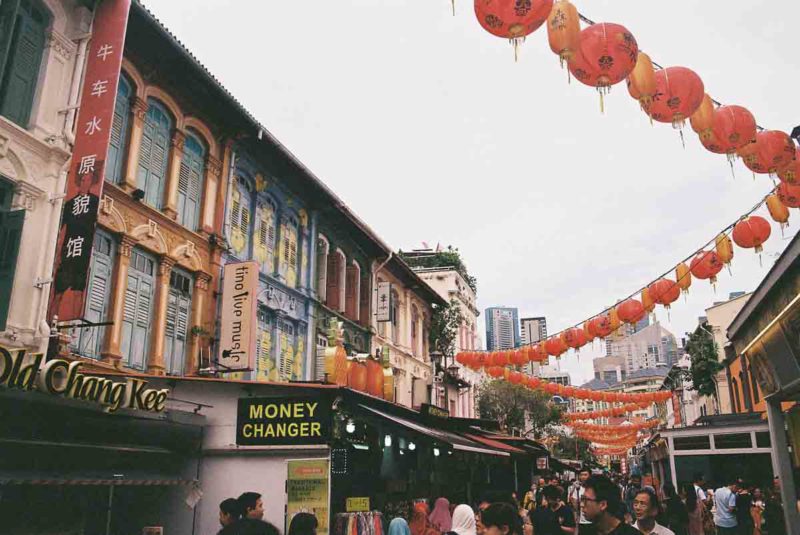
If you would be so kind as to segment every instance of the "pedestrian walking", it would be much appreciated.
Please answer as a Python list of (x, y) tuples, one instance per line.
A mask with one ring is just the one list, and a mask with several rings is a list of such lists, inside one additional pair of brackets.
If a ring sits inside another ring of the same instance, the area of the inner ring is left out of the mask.
[(450, 503), (446, 498), (440, 497), (435, 501), (434, 508), (429, 517), (430, 522), (433, 527), (441, 533), (445, 533), (450, 531), (452, 526), (452, 519), (450, 511)]
[(218, 533), (218, 535), (232, 535), (234, 531), (233, 525), (241, 519), (241, 511), (238, 500), (234, 498), (228, 498), (219, 503), (219, 521), (222, 528)]
[(694, 490), (698, 498), (702, 502), (706, 502), (708, 498), (705, 491), (702, 489), (705, 485), (705, 479), (702, 473), (698, 473), (700, 472), (694, 474), (693, 478)]
[(786, 535), (784, 520), (783, 508), (781, 503), (779, 491), (772, 490), (767, 497), (765, 504), (764, 516), (766, 532), (770, 535)]
[(318, 527), (318, 521), (314, 514), (306, 512), (299, 512), (292, 517), (289, 527), (288, 535), (315, 535)]
[(693, 484), (683, 484), (681, 491), (681, 495), (687, 514), (687, 535), (705, 535), (703, 522), (705, 507), (704, 502), (699, 500)]
[(633, 502), (636, 495), (641, 489), (641, 476), (638, 474), (632, 474), (624, 493), (623, 498), (624, 509), (623, 514), (624, 519), (629, 523), (633, 523)]
[(581, 499), (582, 508), (586, 517), (592, 524), (597, 535), (640, 535), (639, 531), (622, 521), (619, 516), (622, 504), (617, 487), (606, 476), (598, 475), (592, 475), (584, 484), (584, 493)]
[(429, 519), (429, 512), (427, 504), (423, 502), (421, 502), (414, 505), (414, 506), (409, 525), (412, 535), (440, 535), (440, 532), (431, 526)]
[(507, 503), (493, 503), (480, 513), (481, 520), (485, 528), (485, 535), (523, 535), (523, 529), (522, 522), (516, 509), (511, 505)]
[(677, 535), (686, 535), (688, 523), (688, 513), (683, 502), (677, 494), (674, 486), (670, 483), (664, 483), (663, 488), (664, 499), (662, 503), (663, 517), (662, 525), (666, 526)]
[(557, 488), (553, 487), (547, 487), (544, 491), (544, 495), (548, 505), (547, 507), (541, 507), (532, 513), (532, 521), (535, 535), (573, 535), (576, 530), (576, 522), (574, 510), (570, 506), (565, 504), (560, 498)]
[(738, 528), (740, 535), (751, 535), (754, 527), (751, 508), (753, 500), (751, 495), (745, 483), (740, 479), (737, 483), (738, 490), (736, 497), (736, 502), (735, 515), (737, 520)]
[(464, 504), (459, 504), (454, 510), (452, 518), (452, 525), (451, 530), (445, 535), (476, 535), (476, 516), (472, 508), (468, 505)]
[(591, 475), (589, 468), (585, 467), (579, 471), (578, 478), (570, 489), (569, 493), (568, 502), (572, 509), (576, 515), (576, 519), (579, 525), (577, 532), (581, 535), (592, 535), (596, 534), (590, 522), (586, 518), (582, 510), (580, 498), (585, 493), (584, 485), (586, 481)]
[(714, 501), (715, 507), (714, 518), (714, 522), (717, 528), (718, 535), (738, 535), (738, 524), (735, 512), (736, 500), (737, 483), (735, 479), (729, 477), (725, 486), (719, 488), (714, 491)]
[(387, 535), (411, 535), (411, 531), (409, 525), (404, 518), (396, 517), (390, 522)]
[[(752, 535), (762, 535), (764, 527), (764, 519), (763, 515), (765, 508), (764, 497), (760, 488), (754, 488), (752, 495), (752, 503), (750, 511), (753, 524), (753, 528)], [(748, 534), (741, 534), (744, 535), (750, 535)]]
[(661, 511), (661, 509), (658, 498), (655, 492), (648, 488), (644, 488), (635, 496), (633, 504), (633, 510), (636, 520), (633, 526), (640, 532), (645, 535), (676, 535), (671, 529), (658, 523), (657, 518)]

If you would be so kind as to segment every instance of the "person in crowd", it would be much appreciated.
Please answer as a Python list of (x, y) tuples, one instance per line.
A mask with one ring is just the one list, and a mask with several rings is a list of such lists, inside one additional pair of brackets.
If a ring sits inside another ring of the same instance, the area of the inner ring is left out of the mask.
[(677, 535), (686, 535), (688, 523), (688, 515), (686, 507), (677, 494), (674, 486), (670, 483), (663, 484), (663, 493), (664, 497), (662, 505), (663, 514), (661, 524), (673, 531)]
[(752, 497), (747, 486), (743, 480), (739, 479), (737, 482), (736, 505), (735, 514), (737, 520), (738, 528), (740, 535), (751, 535), (754, 527), (751, 515)]
[(514, 506), (507, 503), (493, 503), (480, 513), (481, 521), (484, 526), (484, 535), (523, 535), (523, 526), (517, 511)]
[(434, 508), (429, 517), (430, 522), (433, 527), (441, 533), (449, 532), (451, 529), (452, 520), (450, 512), (450, 503), (446, 498), (440, 497), (435, 501)]
[(633, 523), (633, 502), (636, 496), (641, 489), (641, 475), (637, 474), (633, 474), (630, 478), (627, 486), (624, 492), (623, 498), (624, 510), (624, 519), (629, 523)]
[(661, 510), (656, 492), (648, 488), (644, 488), (635, 496), (633, 504), (633, 510), (636, 520), (633, 526), (635, 528), (644, 535), (676, 535), (673, 531), (665, 526), (660, 525), (656, 520)]
[(585, 516), (592, 524), (597, 535), (640, 535), (640, 532), (630, 525), (625, 523), (618, 517), (621, 506), (621, 500), (617, 487), (604, 475), (592, 475), (584, 484), (584, 493), (581, 497), (581, 503)]
[(735, 511), (736, 503), (737, 481), (733, 478), (729, 477), (725, 485), (714, 491), (714, 502), (715, 506), (714, 519), (718, 535), (738, 535), (738, 524)]
[(476, 515), (472, 508), (469, 505), (461, 504), (456, 506), (453, 512), (451, 530), (445, 535), (476, 535)]
[[(387, 535), (411, 535), (411, 530), (409, 525), (404, 518), (396, 517), (390, 522)], [(291, 528), (290, 528), (289, 535), (295, 535), (291, 533)]]
[(234, 498), (228, 498), (219, 503), (219, 521), (222, 528), (218, 533), (218, 535), (225, 535), (232, 534), (234, 529), (232, 526), (241, 519), (241, 510), (238, 501)]
[(703, 488), (705, 484), (705, 479), (703, 474), (699, 472), (696, 472), (693, 477), (694, 490), (697, 495), (698, 499), (702, 502), (706, 502), (707, 496)]
[(289, 526), (288, 535), (315, 535), (318, 527), (318, 520), (313, 514), (306, 512), (299, 512), (292, 518)]
[(698, 496), (693, 484), (687, 484), (683, 486), (682, 492), (684, 499), (684, 504), (687, 514), (687, 535), (704, 535), (704, 529), (703, 522), (705, 507), (704, 502), (698, 499)]
[(523, 497), (522, 508), (526, 510), (529, 514), (535, 509), (537, 488), (535, 482), (526, 493)]
[(544, 502), (545, 504), (544, 496), (543, 492), (546, 485), (546, 481), (543, 477), (538, 480), (538, 483), (535, 494), (535, 508), (540, 507)]
[(559, 493), (556, 487), (548, 487), (544, 489), (544, 495), (549, 507), (543, 507), (538, 509), (532, 513), (532, 518), (533, 530), (535, 535), (573, 535), (576, 530), (575, 514), (572, 508), (561, 501)]
[[(762, 535), (764, 527), (764, 515), (765, 505), (763, 493), (760, 488), (754, 488), (752, 495), (752, 503), (750, 512), (753, 525), (752, 535)], [(750, 535), (748, 534), (742, 533), (742, 535)]]
[(575, 483), (570, 489), (568, 502), (577, 515), (579, 526), (579, 532), (583, 535), (593, 535), (594, 531), (590, 523), (586, 518), (582, 510), (580, 499), (584, 492), (584, 485), (586, 481), (591, 475), (589, 468), (583, 467), (578, 474), (578, 478)]
[(233, 524), (235, 528), (233, 532), (237, 535), (280, 535), (278, 528), (263, 519), (264, 512), (261, 494), (254, 492), (244, 492), (237, 499), (242, 516), (240, 520)]
[(421, 502), (414, 505), (409, 525), (412, 535), (438, 535), (441, 533), (430, 525), (428, 507), (426, 503)]

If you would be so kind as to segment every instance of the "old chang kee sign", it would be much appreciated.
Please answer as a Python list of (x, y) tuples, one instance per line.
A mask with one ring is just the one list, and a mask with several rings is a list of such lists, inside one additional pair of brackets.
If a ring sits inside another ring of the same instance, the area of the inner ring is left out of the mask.
[(129, 377), (123, 382), (96, 376), (88, 376), (79, 372), (80, 361), (71, 362), (59, 359), (44, 361), (42, 353), (27, 355), (25, 349), (9, 350), (0, 346), (0, 386), (27, 391), (37, 390), (48, 394), (100, 404), (108, 413), (113, 413), (120, 409), (129, 409), (153, 412), (163, 412), (170, 389), (157, 389), (147, 388), (148, 381), (137, 378)]
[(234, 371), (252, 368), (255, 354), (257, 329), (256, 314), (259, 264), (255, 261), (227, 263), (224, 268), (221, 313), (221, 323), (218, 365), (222, 371)]
[(236, 445), (298, 445), (323, 444), (328, 440), (330, 433), (330, 407), (321, 398), (240, 398), (238, 406), (236, 441)]

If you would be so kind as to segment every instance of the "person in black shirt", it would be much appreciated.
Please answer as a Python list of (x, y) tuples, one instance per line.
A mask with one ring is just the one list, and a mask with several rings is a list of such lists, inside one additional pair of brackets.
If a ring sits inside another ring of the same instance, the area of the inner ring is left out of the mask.
[(638, 530), (623, 522), (618, 518), (621, 508), (621, 500), (618, 487), (607, 477), (602, 475), (592, 475), (584, 484), (584, 493), (580, 499), (585, 517), (592, 523), (598, 535), (641, 535)]
[(532, 520), (535, 535), (573, 535), (575, 532), (575, 515), (573, 509), (569, 506), (564, 504), (560, 498), (560, 493), (557, 487), (549, 486), (544, 489), (543, 493), (547, 503), (547, 507), (542, 507), (536, 510), (532, 514)]
[(280, 530), (273, 525), (263, 520), (264, 509), (263, 508), (263, 502), (260, 494), (255, 492), (245, 492), (239, 496), (237, 500), (243, 515), (242, 519), (233, 524), (236, 535), (280, 535)]

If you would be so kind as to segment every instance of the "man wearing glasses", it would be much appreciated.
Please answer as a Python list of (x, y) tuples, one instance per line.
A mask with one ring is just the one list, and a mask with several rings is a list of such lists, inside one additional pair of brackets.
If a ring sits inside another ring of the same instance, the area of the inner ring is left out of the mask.
[(582, 510), (587, 520), (591, 522), (597, 535), (642, 535), (638, 530), (620, 520), (622, 506), (620, 493), (618, 488), (608, 477), (600, 475), (593, 475), (587, 479), (584, 485), (584, 492), (580, 499)]

